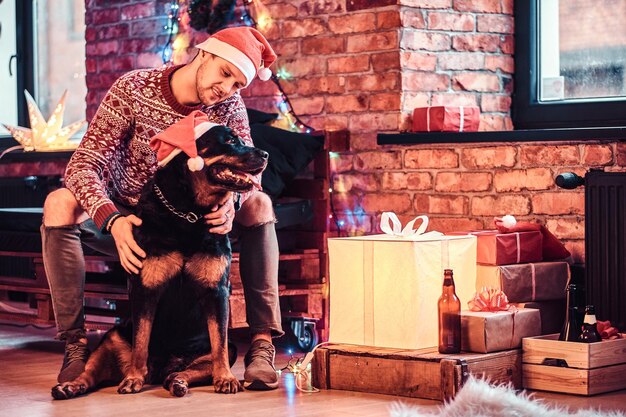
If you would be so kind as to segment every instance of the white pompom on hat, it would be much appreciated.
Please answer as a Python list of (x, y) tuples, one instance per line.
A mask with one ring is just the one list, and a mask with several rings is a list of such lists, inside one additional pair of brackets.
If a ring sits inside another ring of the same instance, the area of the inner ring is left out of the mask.
[(255, 29), (250, 27), (234, 27), (221, 30), (217, 32), (200, 44), (196, 45), (196, 48), (211, 53), (224, 59), (230, 62), (238, 68), (243, 73), (246, 78), (246, 87), (251, 83), (257, 74), (262, 81), (268, 80), (272, 74), (269, 68), (277, 57), (275, 53), (262, 33)]
[(156, 152), (159, 167), (165, 166), (179, 153), (183, 152), (190, 158), (187, 162), (188, 168), (192, 171), (200, 171), (204, 166), (204, 160), (198, 154), (196, 140), (213, 127), (218, 126), (217, 124), (209, 122), (206, 114), (198, 110), (195, 110), (168, 128), (151, 138), (150, 143), (151, 148)]

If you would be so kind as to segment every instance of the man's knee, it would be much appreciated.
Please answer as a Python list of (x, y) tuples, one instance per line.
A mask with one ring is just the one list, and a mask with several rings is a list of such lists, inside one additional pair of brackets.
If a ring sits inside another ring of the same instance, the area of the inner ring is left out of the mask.
[(45, 226), (62, 226), (76, 224), (87, 219), (87, 216), (82, 209), (72, 192), (65, 188), (61, 188), (50, 193), (45, 200), (43, 210), (43, 221)]
[(275, 214), (274, 214), (272, 202), (268, 195), (262, 192), (255, 192), (243, 203), (241, 208), (237, 214), (237, 220), (241, 225), (249, 227), (256, 225), (275, 221)]

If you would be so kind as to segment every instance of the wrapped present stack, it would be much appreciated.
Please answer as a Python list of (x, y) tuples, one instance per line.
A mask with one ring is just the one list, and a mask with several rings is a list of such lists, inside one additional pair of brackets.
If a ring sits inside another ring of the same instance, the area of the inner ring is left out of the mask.
[[(518, 223), (510, 216), (506, 216), (502, 219), (496, 219), (497, 230), (452, 233), (452, 235), (467, 234), (477, 236), (477, 248), (476, 293), (472, 310), (462, 312), (464, 350), (484, 352), (516, 348), (521, 346), (521, 338), (559, 332), (563, 323), (565, 310), (565, 289), (570, 277), (569, 264), (564, 260), (571, 255), (557, 239), (543, 225), (528, 223)], [(500, 302), (494, 301), (490, 297), (500, 297)], [(502, 303), (502, 298), (506, 299), (506, 303)]]

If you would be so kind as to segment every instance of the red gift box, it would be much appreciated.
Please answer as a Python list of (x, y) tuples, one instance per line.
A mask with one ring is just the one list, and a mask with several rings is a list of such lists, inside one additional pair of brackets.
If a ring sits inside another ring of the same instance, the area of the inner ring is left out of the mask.
[(538, 231), (521, 232), (511, 233), (501, 233), (496, 230), (489, 230), (487, 231), (459, 232), (447, 233), (451, 235), (470, 234), (477, 236), (477, 263), (488, 265), (503, 265), (539, 262), (543, 260), (542, 252), (543, 244), (543, 235)]
[(426, 107), (415, 108), (413, 112), (413, 132), (420, 132), (441, 131), (458, 132), (466, 131), (473, 132), (478, 131), (480, 120), (480, 109), (476, 106), (464, 106), (460, 107), (438, 106)]

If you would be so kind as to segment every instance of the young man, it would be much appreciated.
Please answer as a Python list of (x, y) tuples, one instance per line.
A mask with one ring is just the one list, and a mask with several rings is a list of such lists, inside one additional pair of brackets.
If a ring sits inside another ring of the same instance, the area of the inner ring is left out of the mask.
[[(199, 53), (187, 65), (148, 70), (133, 71), (119, 78), (105, 96), (89, 126), (84, 138), (70, 160), (65, 173), (65, 188), (54, 191), (48, 196), (44, 205), (44, 217), (41, 229), (44, 265), (50, 286), (59, 339), (66, 341), (65, 356), (57, 381), (64, 382), (73, 379), (82, 372), (89, 353), (86, 346), (83, 309), (85, 266), (81, 243), (106, 254), (117, 254), (124, 270), (138, 274), (144, 252), (133, 239), (132, 228), (142, 221), (132, 213), (143, 185), (152, 177), (157, 168), (156, 155), (149, 145), (150, 139), (194, 110), (200, 109), (208, 115), (209, 121), (229, 127), (248, 144), (252, 144), (245, 106), (238, 92), (249, 85), (256, 75), (265, 80), (271, 75), (268, 68), (277, 57), (262, 33), (246, 26), (222, 30), (197, 46)], [(226, 234), (230, 231), (235, 219), (240, 230), (240, 264), (248, 321), (252, 335), (252, 344), (245, 358), (244, 386), (250, 389), (273, 389), (279, 385), (273, 364), (275, 352), (271, 339), (282, 334), (277, 286), (278, 248), (274, 226), (275, 220), (270, 198), (262, 192), (254, 191), (224, 202), (204, 217), (210, 232)]]

